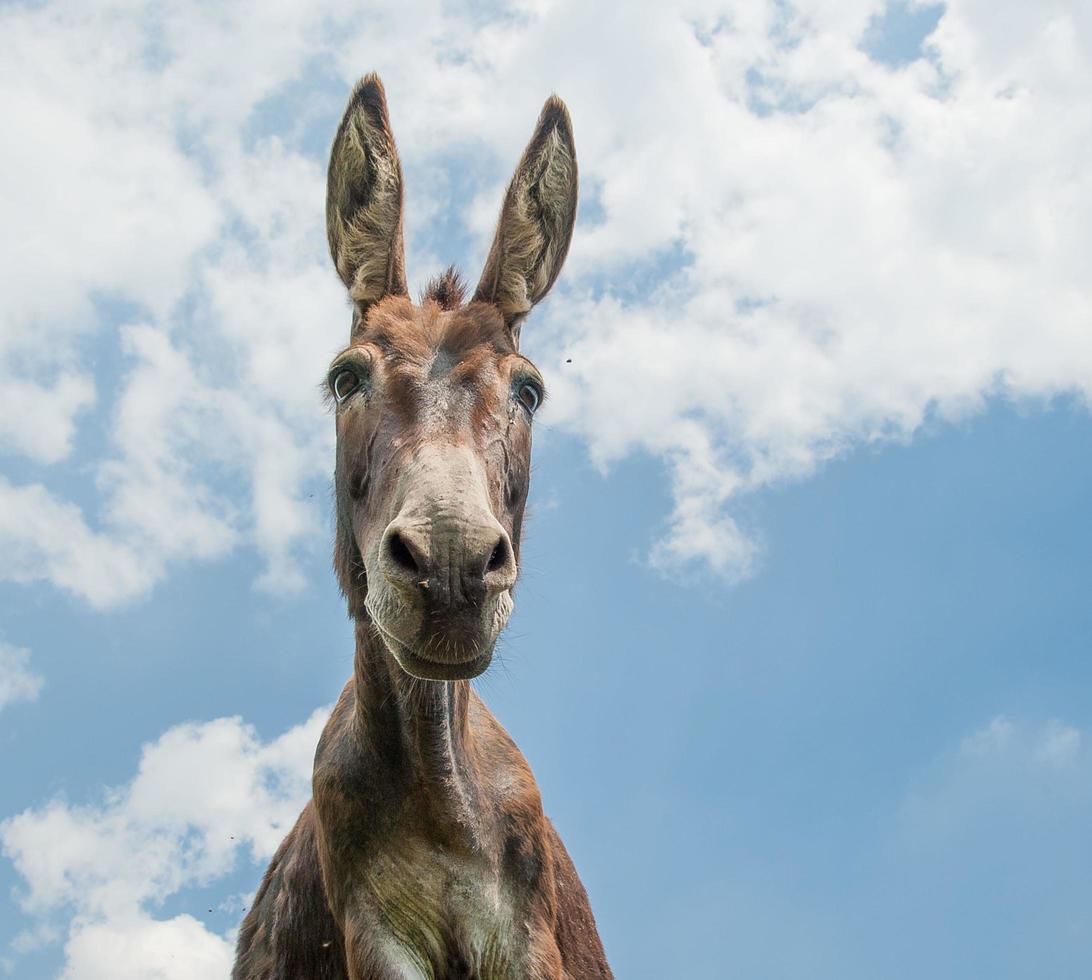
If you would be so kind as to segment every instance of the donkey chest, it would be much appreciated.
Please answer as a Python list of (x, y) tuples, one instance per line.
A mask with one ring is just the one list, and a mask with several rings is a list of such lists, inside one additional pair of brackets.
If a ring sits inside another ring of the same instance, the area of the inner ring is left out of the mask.
[(458, 853), (428, 842), (408, 842), (370, 857), (363, 864), (355, 911), (358, 924), (376, 959), (389, 963), (392, 976), (415, 980), (498, 980), (519, 975), (522, 947), (517, 938), (527, 933), (515, 891), (493, 863), (481, 856)]

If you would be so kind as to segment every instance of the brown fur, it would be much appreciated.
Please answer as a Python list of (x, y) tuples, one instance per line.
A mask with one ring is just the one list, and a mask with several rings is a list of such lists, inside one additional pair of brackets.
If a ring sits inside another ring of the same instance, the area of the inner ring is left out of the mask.
[(362, 311), (385, 294), (406, 294), (402, 217), (403, 189), (401, 167), (389, 121), (384, 91), (380, 79), (372, 73), (357, 83), (334, 141), (328, 172), (327, 195), (327, 234), (333, 261), (351, 297)]
[(417, 307), (406, 297), (401, 249), (401, 175), (379, 79), (369, 75), (354, 92), (332, 150), (328, 210), (332, 255), (356, 305), (349, 346), (333, 360), (331, 383), (346, 370), (359, 384), (337, 402), (335, 569), (356, 623), (354, 670), (321, 737), (315, 758), (313, 798), (274, 857), (240, 932), (233, 980), (471, 980), (590, 980), (611, 977), (583, 886), (556, 831), (543, 813), (539, 792), (526, 760), (465, 679), (485, 668), (511, 603), (530, 465), (531, 419), (518, 397), (521, 384), (542, 385), (536, 370), (517, 350), (519, 320), (555, 281), (571, 235), (576, 167), (568, 116), (559, 100), (548, 102), (508, 194), (476, 300), (464, 305), (462, 282), (452, 269), (430, 284)]
[(431, 280), (427, 286), (421, 298), (422, 304), (430, 300), (436, 303), (443, 310), (456, 310), (464, 303), (466, 286), (456, 268), (452, 265), (445, 272)]
[(577, 165), (571, 123), (567, 109), (561, 100), (553, 95), (544, 105), (533, 136), (522, 157), (506, 193), (496, 235), (474, 298), (496, 304), (518, 341), (520, 322), (551, 288), (559, 274), (568, 250), (575, 218), (577, 187)]

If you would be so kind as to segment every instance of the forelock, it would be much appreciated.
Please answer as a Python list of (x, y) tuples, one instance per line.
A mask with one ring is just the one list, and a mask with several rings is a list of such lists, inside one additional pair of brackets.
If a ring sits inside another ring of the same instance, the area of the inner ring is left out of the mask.
[(443, 311), (451, 311), (459, 309), (465, 300), (466, 284), (454, 266), (450, 266), (447, 270), (430, 280), (423, 293), (421, 300), (423, 305), (430, 301), (436, 303)]

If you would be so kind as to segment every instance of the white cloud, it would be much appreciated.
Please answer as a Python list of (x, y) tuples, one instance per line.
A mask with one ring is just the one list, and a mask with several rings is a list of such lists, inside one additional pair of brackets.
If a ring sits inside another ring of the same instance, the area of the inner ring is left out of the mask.
[(0, 710), (13, 703), (20, 701), (32, 701), (36, 699), (44, 683), (43, 679), (29, 668), (30, 651), (24, 648), (16, 647), (0, 642)]
[(1036, 758), (1046, 764), (1057, 767), (1070, 765), (1081, 757), (1082, 737), (1080, 730), (1053, 720), (1042, 734), (1036, 750)]
[(242, 848), (257, 862), (268, 858), (292, 826), (309, 795), (313, 750), (329, 710), (324, 709), (265, 744), (253, 729), (236, 717), (176, 726), (143, 750), (137, 774), (128, 785), (107, 792), (100, 804), (74, 805), (58, 799), (0, 823), (0, 842), (26, 885), (19, 899), (25, 911), (39, 920), (36, 934), (49, 941), (58, 922), (66, 933), (66, 977), (160, 977), (167, 979), (226, 975), (232, 958), (230, 942), (187, 914), (159, 920), (153, 913), (160, 902), (186, 888), (204, 885), (231, 871)]
[[(1091, 26), (1074, 3), (1023, 15), (1016, 35), (979, 28), (992, 17), (974, 3), (952, 2), (928, 46), (933, 56), (897, 71), (871, 61), (855, 46), (876, 4), (856, 5), (850, 23), (821, 4), (799, 4), (779, 30), (792, 34), (792, 45), (777, 44), (766, 20), (749, 33), (726, 26), (701, 46), (690, 38), (691, 65), (632, 80), (627, 94), (655, 122), (609, 126), (619, 180), (602, 171), (606, 220), (579, 238), (573, 252), (581, 273), (656, 249), (678, 248), (690, 264), (671, 276), (637, 270), (654, 287), (649, 298), (576, 300), (555, 304), (547, 316), (557, 324), (545, 350), (570, 357), (552, 418), (586, 437), (604, 465), (634, 450), (650, 450), (670, 462), (677, 508), (656, 557), (682, 561), (720, 549), (724, 566), (745, 571), (754, 559), (731, 517), (732, 498), (779, 480), (804, 476), (825, 460), (863, 443), (911, 435), (931, 413), (952, 418), (980, 408), (989, 396), (1046, 397), (1065, 391), (1092, 394), (1092, 294), (1083, 271), (1092, 257), (1092, 183), (1079, 163), (1092, 133), (1092, 110), (1079, 92), (1092, 81), (1092, 69), (1074, 53)], [(758, 114), (750, 106), (756, 69), (775, 103)], [(667, 37), (666, 12), (648, 19), (645, 31)], [(993, 45), (1018, 48), (1018, 56), (997, 58)], [(625, 283), (625, 265), (606, 279)]]
[(960, 753), (964, 759), (982, 760), (1026, 767), (1062, 767), (1081, 759), (1082, 736), (1080, 730), (1053, 719), (1036, 730), (1015, 724), (1004, 716), (997, 716), (986, 726), (968, 736), (962, 743)]
[[(408, 175), (411, 260), (437, 254), (446, 213), (469, 228), (483, 253), (504, 181), (543, 95), (559, 90), (574, 111), (586, 203), (562, 288), (525, 331), (553, 386), (548, 418), (580, 435), (603, 467), (636, 450), (664, 460), (676, 501), (651, 560), (667, 570), (699, 561), (732, 578), (752, 571), (760, 548), (734, 516), (739, 496), (809, 472), (859, 445), (912, 436), (928, 416), (963, 417), (991, 399), (1092, 393), (1091, 325), (1092, 181), (1084, 164), (1092, 129), (1089, 17), (1077, 0), (1027, 4), (951, 0), (919, 58), (898, 69), (872, 60), (861, 47), (886, 6), (879, 0), (626, 5), (525, 2), (487, 17), (426, 0), (360, 15), (338, 0), (327, 3), (6, 8), (0, 19), (10, 53), (0, 80), (13, 154), (0, 163), (4, 186), (19, 189), (0, 255), (14, 282), (0, 327), (0, 442), (41, 465), (65, 461), (94, 403), (110, 425), (110, 457), (94, 461), (99, 493), (82, 512), (58, 497), (50, 478), (6, 492), (37, 494), (39, 525), (56, 513), (119, 570), (108, 586), (58, 561), (52, 539), (13, 538), (21, 557), (9, 579), (44, 578), (102, 605), (141, 593), (182, 560), (208, 560), (246, 544), (265, 558), (264, 586), (297, 586), (299, 551), (326, 545), (320, 506), (310, 499), (330, 468), (330, 424), (320, 411), (314, 386), (348, 319), (326, 257), (322, 221), (324, 161), (305, 135), (318, 117), (332, 125), (351, 79), (373, 67), (384, 73)], [(85, 355), (91, 343), (131, 359), (118, 391), (102, 389)], [(136, 327), (119, 331), (103, 297), (137, 305)]]
[(968, 757), (984, 757), (1003, 752), (1008, 748), (1014, 738), (1014, 726), (1005, 716), (996, 716), (989, 724), (966, 737), (961, 744), (961, 755)]
[(66, 980), (201, 980), (229, 976), (234, 958), (234, 949), (227, 940), (211, 932), (199, 921), (188, 915), (180, 915), (167, 920), (157, 920), (140, 913), (129, 916), (116, 916), (104, 922), (79, 922), (65, 946), (66, 963), (62, 977)]
[(900, 833), (915, 846), (933, 849), (980, 836), (976, 848), (985, 849), (989, 839), (1022, 834), (1040, 837), (1049, 836), (1050, 828), (1075, 816), (1092, 814), (1092, 759), (1086, 751), (1081, 730), (1054, 718), (1040, 724), (1012, 720), (1001, 714), (962, 740), (957, 750), (943, 753), (907, 796), (901, 816)]
[(74, 437), (76, 416), (90, 407), (95, 401), (94, 384), (88, 376), (61, 370), (43, 384), (12, 377), (0, 377), (0, 442), (37, 462), (56, 463), (65, 458), (71, 450)]
[[(322, 164), (269, 139), (246, 148), (238, 129), (258, 104), (293, 78), (314, 50), (316, 32), (335, 8), (305, 12), (295, 6), (221, 9), (219, 5), (138, 6), (120, 3), (85, 9), (7, 7), (0, 16), (7, 52), (0, 93), (14, 149), (0, 164), (12, 211), (0, 248), (10, 284), (0, 325), (0, 444), (42, 465), (63, 461), (78, 438), (77, 421), (99, 397), (112, 449), (91, 463), (99, 494), (81, 509), (41, 482), (0, 488), (17, 506), (0, 529), (0, 541), (18, 557), (1, 574), (11, 581), (47, 580), (99, 607), (127, 600), (152, 588), (174, 561), (215, 558), (247, 539), (267, 560), (262, 582), (275, 588), (299, 585), (296, 551), (320, 542), (320, 508), (306, 504), (305, 484), (325, 477), (329, 435), (314, 384), (349, 320), (324, 256)], [(92, 364), (121, 356), (130, 364), (119, 388), (96, 393)], [(116, 302), (139, 311), (138, 325), (116, 330)], [(88, 481), (85, 462), (76, 479)]]
[(41, 485), (15, 486), (0, 476), (0, 540), (4, 545), (3, 578), (24, 584), (44, 580), (80, 595), (94, 606), (106, 606), (139, 594), (162, 575), (162, 566), (153, 556), (135, 551), (130, 547), (90, 528), (75, 505), (59, 499)]

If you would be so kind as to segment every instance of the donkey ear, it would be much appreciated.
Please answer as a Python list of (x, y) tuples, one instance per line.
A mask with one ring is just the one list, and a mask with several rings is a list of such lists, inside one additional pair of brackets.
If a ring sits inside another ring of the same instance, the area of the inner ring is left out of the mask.
[(521, 159), (506, 193), (494, 240), (473, 299), (494, 304), (502, 313), (517, 343), (521, 322), (533, 306), (545, 296), (557, 278), (569, 247), (575, 218), (577, 198), (577, 166), (571, 121), (565, 104), (554, 95), (544, 105), (533, 135)]
[(377, 74), (366, 75), (354, 89), (333, 144), (328, 171), (326, 215), (329, 246), (336, 269), (360, 311), (388, 294), (407, 295), (402, 224), (403, 186), (401, 168), (389, 120), (384, 89)]

